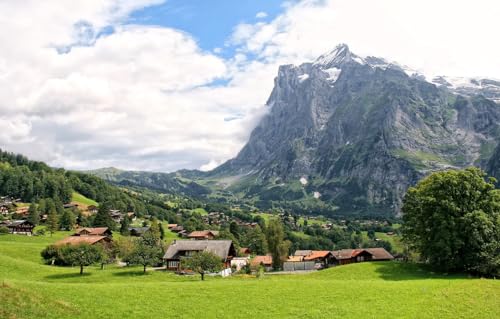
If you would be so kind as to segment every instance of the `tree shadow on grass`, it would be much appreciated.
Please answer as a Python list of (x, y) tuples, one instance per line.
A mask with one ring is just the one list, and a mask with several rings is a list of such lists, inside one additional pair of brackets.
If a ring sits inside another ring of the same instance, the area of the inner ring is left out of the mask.
[(141, 270), (130, 270), (128, 271), (113, 272), (112, 274), (113, 276), (122, 277), (133, 277), (146, 276), (151, 275), (147, 272), (145, 273)]
[(379, 277), (384, 280), (395, 281), (421, 280), (432, 279), (442, 279), (447, 280), (466, 279), (468, 275), (452, 273), (450, 274), (434, 272), (429, 266), (421, 264), (398, 262), (376, 262), (377, 267), (375, 271), (379, 274)]
[(83, 278), (88, 277), (92, 275), (91, 273), (86, 273), (84, 272), (83, 274), (75, 273), (57, 274), (49, 275), (45, 276), (45, 279), (52, 280), (70, 279), (79, 278)]

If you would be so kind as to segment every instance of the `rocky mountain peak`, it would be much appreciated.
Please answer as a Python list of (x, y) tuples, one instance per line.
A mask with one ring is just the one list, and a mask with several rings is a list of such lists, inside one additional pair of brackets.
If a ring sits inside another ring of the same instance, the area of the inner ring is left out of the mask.
[(335, 47), (335, 49), (318, 57), (313, 63), (313, 65), (320, 66), (325, 68), (340, 67), (346, 63), (352, 62), (354, 61), (361, 64), (365, 64), (362, 58), (358, 56), (351, 52), (347, 44), (340, 44)]

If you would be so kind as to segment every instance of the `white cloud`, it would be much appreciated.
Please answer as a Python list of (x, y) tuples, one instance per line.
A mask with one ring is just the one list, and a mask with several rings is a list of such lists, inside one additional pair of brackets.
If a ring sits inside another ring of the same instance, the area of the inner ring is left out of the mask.
[[(0, 16), (0, 147), (19, 152), (53, 165), (81, 169), (112, 166), (128, 169), (172, 171), (181, 168), (197, 168), (208, 169), (234, 156), (246, 141), (251, 130), (268, 109), (263, 105), (271, 92), (278, 65), (311, 60), (343, 41), (348, 43), (355, 52), (386, 57), (428, 72), (452, 75), (483, 75), (500, 78), (499, 44), (495, 37), (499, 7), (495, 1), (479, 0), (473, 4), (448, 0), (407, 2), (385, 0), (375, 1), (305, 1), (288, 5), (284, 13), (271, 21), (237, 25), (226, 45), (237, 52), (227, 60), (215, 55), (222, 50), (202, 51), (190, 34), (167, 28), (123, 24), (124, 19), (136, 9), (163, 1), (158, 0), (12, 1), (0, 1), (0, 12), (10, 12)], [(112, 34), (96, 36), (109, 26), (115, 30)]]
[(364, 55), (382, 56), (430, 73), (463, 76), (487, 76), (500, 78), (500, 43), (494, 40), (496, 31), (499, 27), (500, 4), (496, 0), (460, 1), (447, 0), (437, 1), (428, 0), (414, 1), (382, 0), (375, 1), (355, 0), (329, 0), (319, 1), (305, 0), (295, 5), (289, 6), (285, 13), (268, 23), (242, 24), (236, 27), (231, 42), (241, 45), (241, 50), (255, 54), (269, 63), (299, 63), (305, 60), (311, 60), (323, 53), (332, 49), (338, 43), (348, 43), (354, 52)]
[(262, 11), (261, 11), (257, 13), (255, 17), (258, 19), (262, 19), (267, 17), (269, 15), (266, 12)]

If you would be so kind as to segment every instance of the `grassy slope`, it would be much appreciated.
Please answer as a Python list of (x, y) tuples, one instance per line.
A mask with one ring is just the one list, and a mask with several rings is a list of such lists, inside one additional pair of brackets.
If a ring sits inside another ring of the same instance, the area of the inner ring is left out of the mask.
[(97, 202), (82, 195), (78, 193), (74, 192), (72, 196), (72, 202), (75, 202), (90, 206), (91, 205), (93, 205), (98, 206)]
[(0, 318), (152, 318), (156, 317), (197, 318), (330, 318), (336, 317), (357, 318), (365, 317), (374, 318), (435, 318), (495, 318), (500, 310), (500, 283), (494, 280), (470, 279), (459, 276), (441, 276), (430, 273), (416, 266), (396, 263), (364, 263), (339, 267), (307, 275), (296, 275), (266, 276), (262, 279), (236, 277), (224, 279), (220, 278), (209, 278), (201, 283), (197, 277), (180, 277), (169, 273), (153, 272), (144, 276), (135, 268), (117, 268), (109, 265), (103, 272), (96, 267), (87, 267), (85, 277), (76, 276), (77, 269), (46, 266), (40, 264), (39, 251), (49, 243), (65, 235), (57, 233), (53, 238), (47, 237), (30, 238), (10, 235), (0, 236), (0, 292)]

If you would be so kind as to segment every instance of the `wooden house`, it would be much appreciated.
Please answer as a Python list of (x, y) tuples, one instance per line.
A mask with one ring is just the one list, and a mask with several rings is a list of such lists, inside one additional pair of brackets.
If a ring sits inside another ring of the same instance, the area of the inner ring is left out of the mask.
[(231, 240), (175, 240), (168, 248), (163, 258), (166, 264), (167, 270), (180, 271), (181, 267), (180, 263), (182, 258), (188, 258), (195, 253), (205, 251), (209, 251), (219, 256), (223, 265), (223, 269), (231, 269), (231, 261), (236, 255), (236, 251)]
[(303, 261), (313, 261), (318, 267), (316, 268), (326, 268), (331, 265), (335, 264), (335, 260), (336, 260), (331, 251), (318, 251), (312, 250), (309, 255), (303, 256)]
[(97, 214), (98, 210), (97, 206), (93, 205), (91, 205), (87, 207), (87, 212), (92, 215), (93, 214)]
[(91, 228), (86, 227), (86, 228), (78, 228), (73, 236), (101, 236), (112, 237), (112, 233), (110, 229), (107, 227), (101, 227)]
[(199, 240), (212, 240), (216, 238), (219, 234), (219, 231), (204, 230), (202, 231), (194, 231), (190, 233), (187, 237), (190, 239)]
[(1, 225), (6, 226), (9, 230), (11, 234), (17, 234), (32, 235), (35, 225), (30, 222), (26, 220), (15, 220), (11, 221), (5, 221), (1, 223)]
[(335, 264), (341, 265), (359, 262), (371, 261), (373, 256), (370, 252), (364, 249), (344, 249), (342, 250), (332, 251), (333, 256), (335, 259)]
[(375, 261), (388, 261), (393, 260), (396, 258), (385, 249), (383, 248), (366, 248), (365, 250), (372, 254), (372, 260)]
[(74, 245), (87, 244), (92, 245), (101, 244), (105, 246), (107, 246), (111, 245), (111, 239), (107, 236), (69, 236), (55, 243), (56, 246), (69, 245)]
[(241, 247), (239, 250), (239, 254), (240, 256), (244, 256), (247, 257), (251, 255), (251, 251), (250, 248), (246, 247)]
[(149, 227), (130, 227), (128, 229), (131, 237), (132, 236), (137, 237), (141, 237), (151, 228)]
[(252, 260), (251, 259), (250, 266), (253, 271), (257, 271), (260, 266), (263, 266), (266, 271), (270, 271), (273, 269), (272, 264), (272, 256), (268, 255), (262, 255), (260, 256), (255, 256)]

